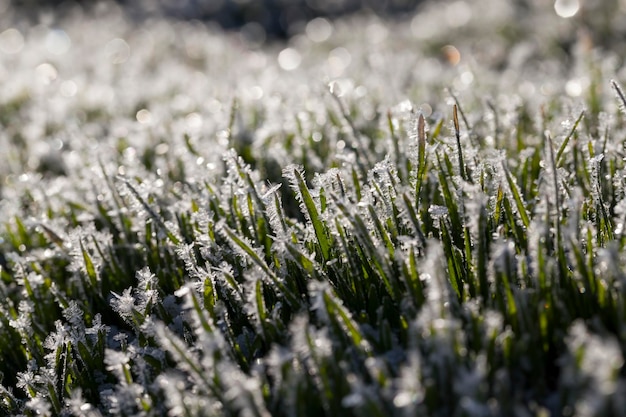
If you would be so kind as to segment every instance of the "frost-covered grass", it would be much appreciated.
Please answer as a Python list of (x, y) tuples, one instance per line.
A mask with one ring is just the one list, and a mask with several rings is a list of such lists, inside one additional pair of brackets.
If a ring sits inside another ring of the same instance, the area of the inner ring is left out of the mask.
[(622, 415), (625, 409), (624, 351), (626, 347), (626, 185), (623, 47), (623, 1), (590, 2), (572, 18), (558, 17), (551, 1), (428, 2), (413, 19), (389, 24), (367, 16), (332, 23), (319, 18), (286, 44), (261, 45), (247, 34), (223, 33), (201, 25), (155, 19), (133, 24), (112, 7), (95, 10), (96, 17), (77, 12), (62, 19), (46, 14), (36, 26), (5, 10), (0, 37), (0, 266), (0, 331), (1, 413), (7, 415), (226, 416), (393, 416), (426, 415), (441, 416)]

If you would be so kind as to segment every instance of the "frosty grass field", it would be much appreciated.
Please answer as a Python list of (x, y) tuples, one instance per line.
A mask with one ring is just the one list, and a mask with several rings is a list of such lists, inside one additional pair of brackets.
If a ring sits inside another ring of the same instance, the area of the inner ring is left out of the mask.
[(0, 17), (0, 415), (53, 416), (623, 416), (626, 412), (625, 350), (626, 346), (626, 117), (624, 113), (626, 1), (459, 0), (426, 2), (415, 15), (395, 22), (359, 15), (338, 20), (314, 19), (289, 41), (267, 41), (256, 25), (226, 34), (212, 25), (155, 18), (133, 22), (112, 5), (58, 17), (44, 13), (37, 24), (18, 17), (3, 1)]

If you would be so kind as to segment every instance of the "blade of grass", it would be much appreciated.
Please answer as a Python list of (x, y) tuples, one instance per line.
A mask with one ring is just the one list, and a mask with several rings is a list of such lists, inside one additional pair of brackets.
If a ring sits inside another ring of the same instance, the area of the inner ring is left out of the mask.
[(571, 138), (574, 134), (579, 124), (582, 120), (585, 114), (584, 109), (579, 115), (572, 127), (569, 133), (565, 138), (558, 151), (555, 158), (557, 166), (561, 166), (563, 162), (562, 160), (562, 156)]
[(503, 161), (502, 166), (508, 184), (512, 194), (515, 201), (516, 207), (523, 224), (526, 229), (530, 224), (530, 218), (520, 194), (519, 190), (513, 179), (511, 174)]
[(464, 161), (462, 148), (460, 138), (460, 132), (458, 116), (457, 107), (457, 103), (453, 107), (453, 118), (455, 133), (458, 157), (458, 162), (460, 174), (465, 181), (469, 181)]
[(295, 168), (293, 170), (293, 174), (296, 179), (298, 188), (302, 199), (312, 224), (319, 244), (322, 252), (322, 256), (325, 262), (330, 261), (330, 250), (331, 244), (329, 236), (319, 216), (315, 202), (314, 202), (307, 186), (299, 170)]

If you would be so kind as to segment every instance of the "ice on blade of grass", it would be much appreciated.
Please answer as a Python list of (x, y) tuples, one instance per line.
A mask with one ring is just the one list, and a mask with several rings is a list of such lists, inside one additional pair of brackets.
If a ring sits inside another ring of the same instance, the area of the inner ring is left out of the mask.
[(452, 294), (449, 280), (443, 263), (446, 258), (440, 243), (435, 241), (429, 241), (426, 258), (420, 266), (420, 276), (426, 285), (425, 292), (427, 303), (422, 309), (425, 321), (448, 317), (451, 306)]
[(619, 404), (613, 397), (618, 393), (620, 371), (624, 363), (623, 355), (618, 342), (613, 336), (592, 334), (584, 323), (579, 320), (573, 323), (569, 330), (566, 342), (569, 353), (563, 367), (562, 389), (569, 393), (570, 404), (576, 411), (577, 415), (590, 416), (610, 414), (618, 411), (614, 408)]
[(18, 285), (26, 285), (30, 286), (34, 293), (37, 293), (40, 288), (45, 282), (44, 278), (41, 274), (31, 271), (24, 278), (20, 278), (16, 273), (17, 281)]
[(36, 375), (33, 371), (29, 370), (24, 372), (18, 372), (16, 376), (17, 380), (16, 387), (23, 389), (28, 394), (37, 383)]
[(477, 184), (463, 183), (461, 187), (463, 194), (460, 196), (463, 202), (465, 222), (471, 233), (473, 242), (475, 242), (480, 238), (481, 216), (485, 216), (488, 201), (486, 196), (482, 191), (482, 187)]
[(68, 340), (68, 328), (59, 320), (55, 320), (55, 331), (51, 332), (46, 338), (43, 347), (56, 354), (56, 349), (63, 348), (65, 344)]
[(308, 284), (308, 290), (311, 301), (310, 307), (311, 311), (315, 312), (317, 318), (322, 322), (327, 323), (329, 320), (328, 312), (325, 306), (324, 299), (324, 293), (329, 290), (329, 286), (326, 283), (317, 281), (310, 281)]
[(26, 407), (30, 410), (36, 415), (44, 416), (49, 417), (53, 416), (53, 411), (52, 404), (48, 400), (48, 399), (43, 396), (38, 394), (37, 396), (31, 399), (26, 402)]
[(254, 374), (250, 375), (245, 374), (237, 367), (230, 362), (222, 361), (218, 371), (222, 378), (224, 385), (224, 400), (235, 410), (239, 411), (241, 416), (270, 417), (271, 415), (265, 405), (262, 394), (260, 381)]
[(9, 321), (9, 325), (17, 330), (23, 338), (30, 338), (33, 334), (34, 330), (32, 324), (32, 314), (35, 310), (33, 302), (29, 300), (20, 300), (18, 308), (18, 317)]
[(611, 80), (611, 85), (613, 88), (615, 92), (618, 103), (619, 108), (623, 114), (626, 114), (626, 95), (618, 82), (614, 80)]
[(288, 235), (288, 228), (281, 198), (278, 191), (281, 185), (279, 183), (278, 185), (271, 187), (265, 193), (262, 197), (264, 204), (270, 227), (279, 239), (286, 238)]
[(168, 415), (174, 416), (183, 415), (221, 415), (225, 413), (224, 404), (201, 391), (196, 390), (192, 384), (178, 372), (172, 371), (165, 374), (161, 374), (156, 379), (156, 383), (165, 398), (163, 399), (168, 410)]
[(490, 404), (487, 400), (489, 396), (488, 377), (488, 362), (486, 354), (481, 353), (473, 360), (471, 365), (466, 369), (461, 368), (457, 374), (454, 383), (454, 392), (460, 399), (460, 408), (469, 416), (475, 417), (482, 416), (492, 416)]
[(121, 317), (127, 321), (132, 322), (133, 318), (133, 312), (135, 309), (135, 299), (132, 293), (132, 288), (126, 288), (121, 295), (114, 292), (112, 292), (113, 297), (110, 302), (111, 306), (115, 312), (117, 312)]
[(448, 215), (448, 211), (447, 207), (433, 204), (429, 206), (428, 211), (431, 217), (435, 220), (439, 220), (444, 218)]
[[(282, 172), (284, 178), (288, 180), (290, 186), (293, 190), (297, 197), (299, 202), (302, 204), (302, 196), (300, 195), (298, 175), (301, 178), (305, 178), (304, 167), (300, 165), (294, 164), (290, 164), (285, 167)], [(307, 208), (303, 207), (305, 213)]]
[(597, 251), (597, 261), (595, 265), (595, 273), (600, 275), (603, 278), (599, 284), (610, 290), (621, 288), (626, 284), (626, 272), (624, 272), (623, 266), (626, 260), (622, 252), (614, 245), (610, 245), (605, 248), (599, 248)]
[[(106, 244), (111, 242), (111, 235), (108, 233), (102, 233), (96, 230), (93, 223), (88, 223), (85, 227), (79, 226), (70, 230), (67, 235), (64, 246), (68, 249), (71, 257), (71, 261), (69, 270), (73, 272), (79, 272), (86, 276), (93, 272), (89, 270), (92, 266), (96, 275), (103, 264), (103, 260), (95, 246), (94, 242), (94, 238), (98, 239), (96, 243), (102, 247), (106, 248)], [(86, 261), (86, 254), (89, 261)], [(89, 262), (93, 265), (88, 265)]]
[(192, 274), (193, 274), (196, 269), (197, 265), (197, 261), (194, 252), (194, 248), (195, 244), (193, 242), (188, 244), (184, 243), (177, 245), (176, 250), (177, 255), (183, 262), (187, 271)]
[(366, 406), (366, 398), (371, 400), (374, 398), (370, 396), (369, 397), (366, 391), (366, 386), (358, 378), (354, 377), (350, 379), (352, 392), (348, 395), (342, 398), (341, 405), (347, 409), (358, 409)]
[(83, 327), (83, 311), (75, 300), (71, 300), (68, 307), (63, 310), (63, 315), (70, 324), (75, 327)]
[(106, 335), (111, 329), (111, 327), (102, 323), (102, 316), (100, 313), (96, 313), (93, 318), (91, 327), (85, 329), (85, 334), (91, 337), (93, 343), (101, 334)]
[(514, 241), (504, 241), (502, 242), (498, 242), (494, 247), (492, 256), (493, 266), (497, 272), (507, 273), (511, 277), (515, 277), (517, 270), (517, 261), (515, 245)]
[[(107, 367), (107, 370), (112, 371), (119, 372), (119, 368), (126, 365), (130, 362), (130, 358), (128, 353), (122, 352), (116, 350), (110, 349), (105, 349), (105, 357), (104, 361)], [(118, 374), (118, 376), (123, 378), (123, 374)]]
[(76, 388), (70, 393), (70, 398), (66, 399), (66, 405), (72, 415), (88, 417), (101, 417), (102, 415), (99, 410), (95, 406), (84, 399), (81, 388)]
[[(147, 403), (143, 399), (145, 394), (139, 385), (132, 383), (125, 385), (116, 385), (114, 389), (104, 389), (99, 392), (102, 405), (107, 411), (107, 414), (114, 415), (145, 415), (145, 410)], [(144, 413), (140, 412), (139, 409), (144, 409)]]
[(292, 364), (294, 359), (294, 355), (293, 351), (284, 346), (273, 345), (269, 352), (261, 363), (267, 370), (267, 375), (275, 380), (275, 386), (279, 387), (285, 383)]
[(425, 397), (425, 389), (422, 383), (422, 358), (418, 350), (411, 350), (408, 360), (401, 369), (397, 384), (398, 388), (392, 401), (394, 406), (403, 410), (401, 415), (408, 416), (421, 414), (420, 411), (423, 411), (423, 401)]
[(604, 154), (600, 154), (589, 159), (590, 179), (590, 191), (595, 203), (599, 205), (602, 200), (601, 192), (602, 188), (602, 180), (601, 176), (602, 166), (602, 162), (604, 159)]
[(618, 201), (614, 208), (615, 216), (613, 220), (613, 224), (615, 225), (615, 234), (621, 236), (626, 232), (626, 198), (622, 198), (622, 199)]
[(156, 276), (150, 271), (148, 267), (146, 267), (136, 273), (136, 277), (138, 281), (137, 287), (135, 291), (137, 304), (136, 307), (139, 312), (145, 315), (149, 314), (148, 308), (157, 304), (160, 300), (157, 285), (158, 281)]
[[(214, 384), (211, 380), (211, 374), (215, 371), (213, 353), (217, 345), (210, 349), (206, 349), (202, 358), (198, 357), (198, 352), (191, 350), (187, 344), (164, 324), (160, 322), (156, 324), (156, 331), (158, 343), (176, 362), (181, 370), (187, 373), (197, 388), (207, 393), (211, 392), (211, 388)], [(205, 344), (205, 348), (211, 347)]]

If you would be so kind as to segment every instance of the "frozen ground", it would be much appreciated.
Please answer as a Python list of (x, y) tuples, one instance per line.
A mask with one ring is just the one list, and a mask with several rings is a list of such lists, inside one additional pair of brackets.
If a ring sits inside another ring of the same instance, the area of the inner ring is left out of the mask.
[(624, 296), (624, 125), (618, 86), (624, 81), (625, 1), (459, 0), (423, 2), (414, 13), (396, 21), (359, 13), (335, 20), (319, 17), (302, 24), (287, 41), (271, 40), (258, 24), (226, 32), (214, 24), (153, 16), (142, 20), (111, 3), (63, 9), (63, 15), (39, 11), (25, 18), (0, 0), (0, 299), (1, 406), (8, 415), (391, 415), (618, 415), (625, 409), (623, 369), (626, 323)]

